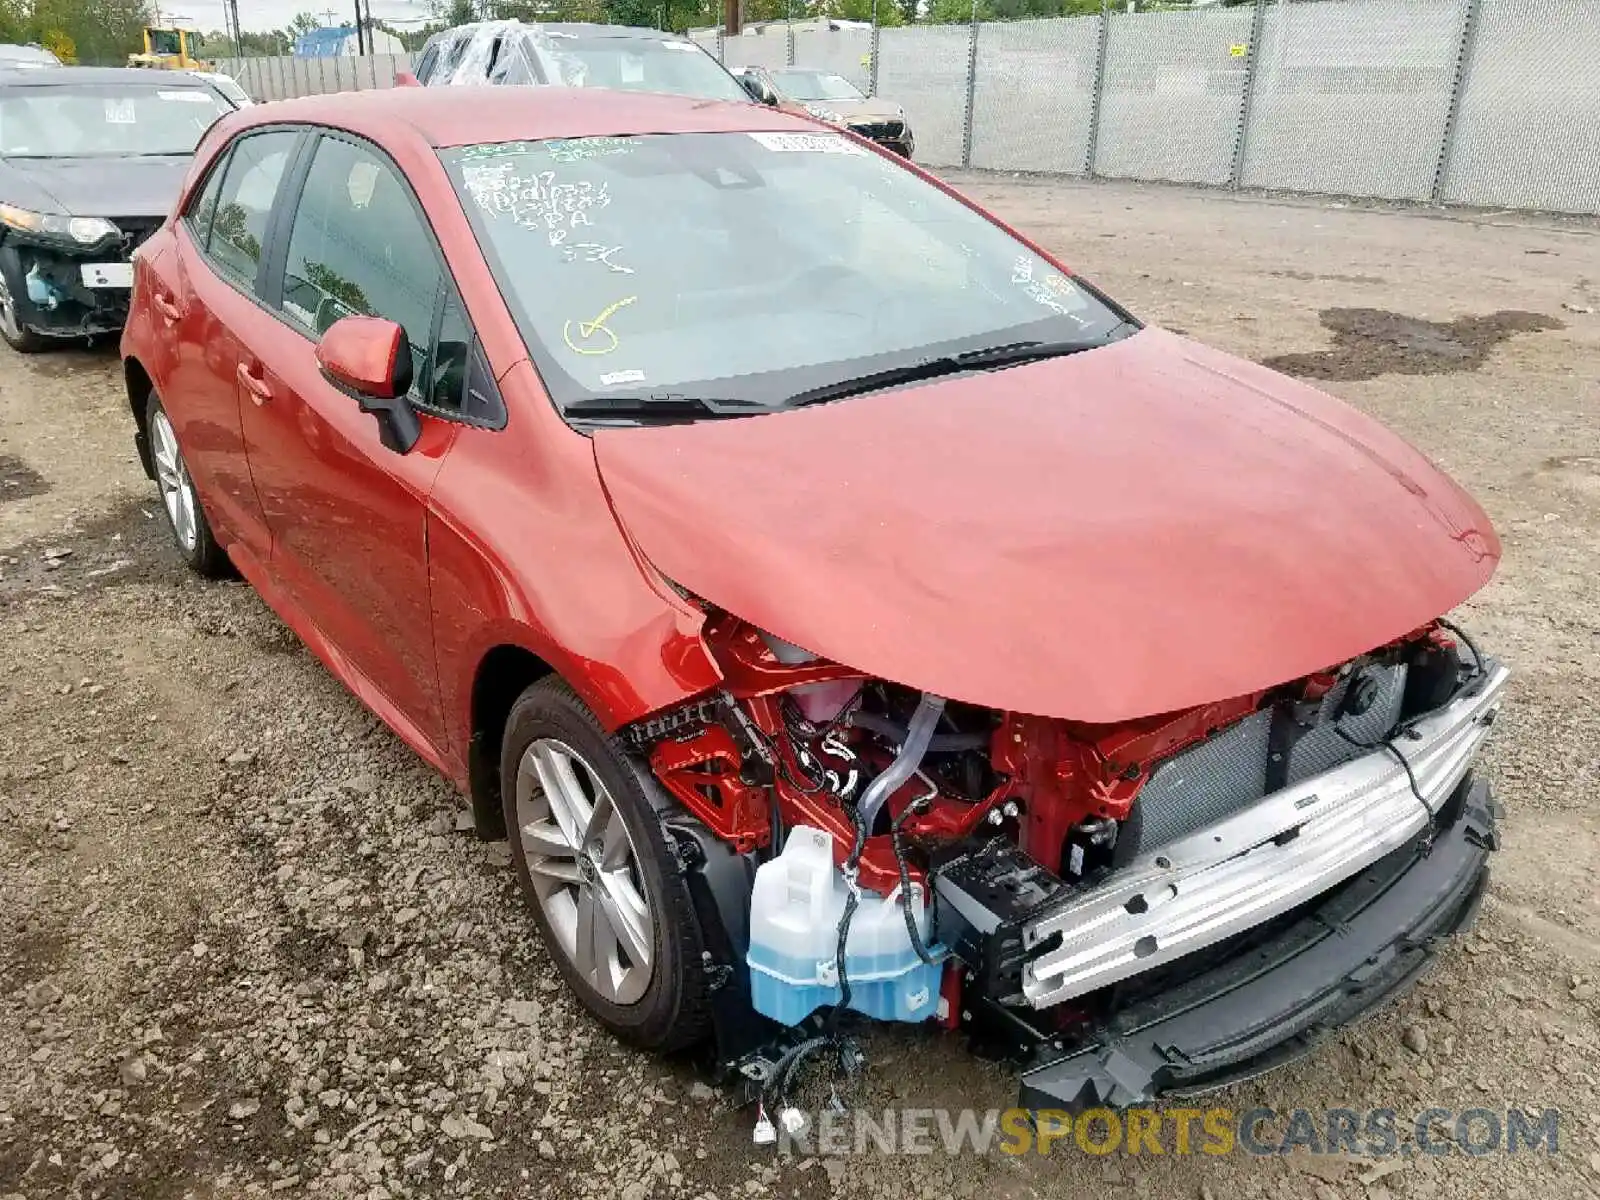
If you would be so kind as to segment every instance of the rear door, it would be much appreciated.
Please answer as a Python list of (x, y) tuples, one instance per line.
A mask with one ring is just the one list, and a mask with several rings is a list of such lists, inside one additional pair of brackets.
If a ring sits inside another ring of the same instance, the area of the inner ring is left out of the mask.
[[(273, 541), (273, 573), (378, 695), (367, 700), (442, 751), (445, 745), (434, 657), (428, 582), (425, 509), (430, 488), (457, 431), (471, 337), (430, 227), (407, 182), (381, 150), (354, 137), (328, 132), (319, 136), (293, 186), (298, 190), (275, 229), (272, 262), (262, 307), (242, 329), (244, 370), (252, 401), (243, 405), (244, 433), (252, 474)], [(377, 315), (401, 324), (412, 346), (413, 382), (410, 398), (421, 414), (422, 439), (403, 455), (382, 446), (378, 422), (322, 377), (314, 357), (317, 340), (331, 323), (350, 314)]]
[(222, 154), (179, 225), (172, 261), (153, 281), (152, 307), (178, 350), (161, 385), (163, 404), (173, 422), (188, 465), (206, 501), (213, 526), (224, 547), (239, 540), (256, 559), (266, 559), (270, 540), (249, 472), (240, 415), (239, 343), (235, 331), (259, 310), (256, 290), (266, 232), (273, 206), (301, 136), (293, 129), (271, 129), (244, 135)]

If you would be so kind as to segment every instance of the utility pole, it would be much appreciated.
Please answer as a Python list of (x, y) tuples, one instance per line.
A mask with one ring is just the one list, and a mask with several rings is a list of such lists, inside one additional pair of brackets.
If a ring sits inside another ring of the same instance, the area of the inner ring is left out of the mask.
[(723, 23), (725, 36), (738, 36), (741, 31), (741, 5), (740, 0), (723, 0)]
[(364, 40), (362, 18), (361, 0), (355, 0), (355, 28), (357, 40), (357, 51), (359, 57), (366, 54)]

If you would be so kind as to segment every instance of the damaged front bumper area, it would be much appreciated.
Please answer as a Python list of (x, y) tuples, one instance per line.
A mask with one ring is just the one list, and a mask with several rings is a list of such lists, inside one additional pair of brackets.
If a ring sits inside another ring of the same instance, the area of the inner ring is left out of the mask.
[(131, 294), (131, 252), (160, 222), (139, 222), (136, 229), (125, 221), (118, 223), (119, 234), (92, 246), (7, 231), (0, 249), (0, 275), (19, 328), (51, 338), (84, 338), (121, 331), (127, 319)]
[(1046, 1008), (1163, 965), (1264, 922), (1325, 891), (1410, 840), (1431, 823), (1463, 778), (1497, 715), (1510, 671), (1492, 661), (1460, 698), (1412, 724), (1406, 732), (1350, 762), (1282, 790), (1238, 814), (1139, 857), (1105, 884), (1046, 912), (1023, 927), (1023, 948), (1030, 958), (1022, 974), (1022, 992), (1031, 1008)]
[(1471, 781), (1470, 764), (1498, 714), (1510, 672), (1488, 661), (1456, 698), (1353, 760), (1274, 793), (1246, 810), (1141, 855), (1097, 885), (1077, 890), (1004, 850), (958, 862), (936, 877), (940, 935), (964, 963), (963, 1022), (1010, 1043), (1023, 1058), (1022, 1103), (1033, 1111), (1137, 1104), (1165, 1093), (1202, 1090), (1265, 1071), (1300, 1054), (1410, 985), (1443, 939), (1471, 921), (1487, 879), (1487, 856), (1495, 846), (1495, 810), (1486, 785)]
[(1408, 989), (1430, 965), (1448, 937), (1471, 926), (1488, 881), (1487, 856), (1496, 846), (1496, 807), (1484, 782), (1463, 781), (1432, 831), (1422, 833), (1216, 964), (1118, 1009), (1112, 1018), (1066, 1053), (1051, 1048), (1037, 1055), (1022, 1075), (1020, 1105), (1034, 1112), (1128, 1107), (1164, 1095), (1196, 1094), (1260, 1074), (1295, 1059)]

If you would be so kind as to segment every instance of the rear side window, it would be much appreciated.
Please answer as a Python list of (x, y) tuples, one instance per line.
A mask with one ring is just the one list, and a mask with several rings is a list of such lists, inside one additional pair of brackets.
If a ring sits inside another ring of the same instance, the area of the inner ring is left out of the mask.
[(220, 273), (246, 289), (253, 289), (261, 258), (264, 239), (274, 200), (299, 135), (291, 131), (273, 131), (242, 138), (236, 145), (222, 178), (205, 247), (208, 256)]
[(439, 45), (435, 43), (426, 47), (413, 73), (419, 83), (427, 84), (432, 75), (439, 58)]
[(519, 39), (503, 43), (498, 52), (490, 78), (491, 83), (512, 86), (536, 84), (538, 80), (529, 64), (527, 47)]
[(207, 248), (214, 215), (217, 205), (228, 156), (225, 151), (216, 160), (202, 188), (193, 197), (184, 218), (190, 228), (192, 235), (203, 251)]

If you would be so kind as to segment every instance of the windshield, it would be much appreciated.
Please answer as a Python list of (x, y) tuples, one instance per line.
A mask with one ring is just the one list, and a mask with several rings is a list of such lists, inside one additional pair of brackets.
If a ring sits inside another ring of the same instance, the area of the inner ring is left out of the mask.
[[(574, 62), (579, 72), (575, 81), (582, 86), (661, 93), (748, 102), (749, 96), (718, 63), (691, 43), (664, 39), (623, 38), (586, 38), (551, 34), (557, 55)], [(571, 82), (575, 74), (566, 62), (563, 70)]]
[(866, 98), (857, 88), (841, 76), (813, 71), (793, 70), (771, 71), (771, 76), (780, 91), (797, 100), (860, 100)]
[(49, 157), (168, 155), (190, 155), (207, 128), (228, 109), (221, 97), (206, 87), (179, 88), (154, 84), (147, 86), (83, 87), (26, 87), (0, 93), (0, 156)]
[(482, 145), (442, 152), (487, 257), (547, 386), (559, 405), (599, 396), (663, 392), (778, 407), (806, 391), (947, 354), (1030, 341), (1097, 344), (1125, 325), (1123, 316), (977, 212), (885, 158), (833, 133), (735, 133), (729, 132)]
[(164, 56), (176, 56), (180, 54), (180, 36), (177, 30), (149, 30), (151, 53)]

